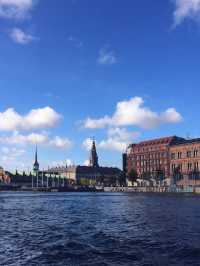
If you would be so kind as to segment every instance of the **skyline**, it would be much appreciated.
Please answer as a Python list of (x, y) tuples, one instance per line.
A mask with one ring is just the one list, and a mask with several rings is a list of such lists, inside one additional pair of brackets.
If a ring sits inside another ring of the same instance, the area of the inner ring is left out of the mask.
[(42, 168), (53, 164), (60, 164), (65, 161), (76, 164), (84, 164), (88, 158), (92, 137), (95, 136), (101, 165), (117, 166), (121, 168), (121, 154), (128, 144), (150, 138), (174, 135), (185, 137), (200, 137), (200, 130), (197, 125), (198, 117), (198, 98), (200, 94), (198, 87), (200, 79), (198, 72), (199, 65), (198, 54), (200, 35), (200, 0), (177, 0), (159, 1), (155, 4), (144, 1), (108, 1), (94, 2), (75, 0), (68, 1), (60, 0), (59, 5), (53, 0), (47, 2), (39, 0), (0, 0), (0, 49), (1, 53), (0, 68), (1, 105), (0, 112), (0, 146), (1, 152), (0, 165), (7, 169), (26, 169), (33, 166), (35, 145), (39, 145), (39, 160)]

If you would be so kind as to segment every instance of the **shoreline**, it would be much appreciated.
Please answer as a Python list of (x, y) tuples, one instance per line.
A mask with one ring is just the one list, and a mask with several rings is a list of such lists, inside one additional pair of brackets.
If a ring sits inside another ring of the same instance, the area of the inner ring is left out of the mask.
[(186, 188), (175, 187), (171, 186), (173, 187), (106, 187), (102, 188), (92, 187), (82, 187), (60, 188), (18, 188), (14, 187), (0, 188), (0, 193), (3, 192), (19, 192), (23, 193), (23, 192), (44, 193), (90, 193), (88, 192), (97, 193), (103, 192), (106, 193), (120, 193), (151, 194), (187, 194), (200, 195), (200, 187), (184, 187)]

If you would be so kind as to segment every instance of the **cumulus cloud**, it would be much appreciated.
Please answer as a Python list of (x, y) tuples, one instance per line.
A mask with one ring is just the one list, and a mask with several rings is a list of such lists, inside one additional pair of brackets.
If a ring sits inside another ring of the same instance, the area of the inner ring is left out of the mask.
[(18, 160), (22, 159), (20, 158), (27, 152), (23, 149), (19, 149), (15, 147), (9, 148), (11, 147), (5, 147), (5, 146), (1, 148), (1, 157), (0, 161), (3, 165), (8, 167), (9, 166), (10, 168), (10, 164), (11, 165)]
[(28, 44), (37, 39), (37, 38), (31, 35), (32, 34), (25, 33), (22, 29), (18, 28), (13, 28), (9, 33), (10, 38), (16, 43), (24, 45)]
[[(130, 132), (126, 129), (117, 127), (118, 128), (109, 128), (107, 133), (107, 137), (106, 139), (96, 143), (97, 148), (105, 150), (121, 152), (124, 152), (129, 144), (133, 142), (133, 140), (137, 139), (140, 135), (140, 133), (138, 132)], [(88, 151), (90, 151), (92, 146), (92, 139), (88, 138), (84, 140), (82, 146)]]
[(0, 112), (0, 131), (12, 131), (21, 129), (25, 130), (42, 129), (50, 128), (56, 126), (57, 124), (61, 119), (61, 115), (59, 114), (53, 109), (49, 107), (45, 107), (45, 108), (34, 109), (29, 112), (29, 113), (25, 115), (21, 115), (18, 113), (12, 108), (7, 109), (5, 112)]
[(92, 147), (93, 140), (90, 138), (88, 138), (84, 140), (82, 144), (83, 148), (87, 150), (88, 151), (90, 151)]
[(106, 140), (102, 140), (99, 144), (99, 148), (107, 150), (122, 152), (124, 152), (129, 144), (131, 143), (140, 136), (140, 133), (138, 132), (130, 132), (126, 129), (124, 128), (112, 128), (108, 130), (108, 137)]
[(19, 149), (15, 147), (9, 148), (11, 147), (3, 147), (2, 146), (1, 151), (4, 155), (9, 155), (10, 157), (12, 156), (14, 158), (22, 156), (26, 151), (23, 149)]
[(160, 114), (153, 111), (149, 108), (144, 106), (144, 100), (140, 97), (135, 97), (128, 100), (117, 103), (116, 110), (112, 116), (105, 116), (102, 118), (97, 119), (87, 118), (83, 123), (84, 127), (90, 129), (103, 128), (107, 126), (116, 126), (114, 127), (123, 126), (137, 126), (141, 128), (148, 129), (156, 127), (162, 124), (171, 123), (178, 123), (182, 121), (182, 117), (180, 113), (177, 112), (175, 108), (170, 108)]
[(90, 165), (90, 161), (89, 160), (85, 160), (83, 164), (85, 166), (89, 166)]
[(33, 145), (37, 143), (37, 144), (49, 146), (54, 147), (60, 149), (67, 149), (71, 148), (72, 144), (72, 142), (67, 138), (62, 138), (58, 136), (54, 137), (55, 138), (50, 138), (47, 134), (43, 133), (32, 133), (27, 135), (21, 134), (18, 132), (14, 132), (12, 135), (8, 136), (1, 136), (0, 139), (0, 143), (5, 143), (11, 145)]
[(175, 26), (179, 25), (181, 23), (187, 18), (194, 19), (199, 18), (200, 14), (200, 0), (174, 0), (174, 1), (176, 7), (174, 13), (174, 22)]
[(117, 59), (114, 52), (104, 48), (105, 49), (101, 49), (99, 52), (99, 56), (97, 60), (98, 64), (105, 65), (112, 65), (117, 63)]
[(35, 2), (34, 0), (0, 0), (0, 16), (5, 18), (12, 19), (23, 19), (29, 16), (29, 14), (33, 7)]
[(57, 135), (54, 139), (50, 140), (49, 144), (52, 146), (53, 146), (60, 149), (67, 149), (71, 148), (72, 144), (72, 142), (67, 138), (62, 138), (58, 136)]
[(33, 144), (43, 144), (48, 142), (49, 140), (48, 136), (43, 134), (36, 133), (32, 133), (27, 135), (19, 134), (18, 132), (14, 132), (12, 135), (8, 136), (1, 136), (0, 138), (0, 142), (2, 143), (6, 143), (11, 145), (16, 144), (22, 145)]

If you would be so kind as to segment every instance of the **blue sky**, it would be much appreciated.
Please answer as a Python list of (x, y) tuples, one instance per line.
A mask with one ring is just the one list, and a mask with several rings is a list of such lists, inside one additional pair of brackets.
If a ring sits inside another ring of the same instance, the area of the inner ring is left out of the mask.
[(200, 78), (199, 72), (200, 66), (199, 54), (200, 38), (200, 0), (169, 0), (165, 1), (127, 0), (103, 0), (99, 1), (79, 0), (42, 0), (0, 0), (0, 88), (1, 94), (0, 117), (0, 145), (1, 153), (0, 164), (8, 169), (31, 169), (33, 160), (35, 143), (38, 142), (41, 167), (64, 162), (79, 164), (86, 163), (91, 137), (95, 136), (101, 165), (121, 166), (121, 154), (127, 144), (145, 139), (169, 135), (174, 135), (195, 137), (200, 136), (200, 129), (197, 122), (199, 117), (198, 113), (200, 92), (199, 88)]

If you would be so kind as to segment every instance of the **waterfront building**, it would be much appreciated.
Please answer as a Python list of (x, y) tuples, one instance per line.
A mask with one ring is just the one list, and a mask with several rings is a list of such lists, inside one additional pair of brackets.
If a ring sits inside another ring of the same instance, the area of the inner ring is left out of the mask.
[(108, 186), (115, 185), (119, 182), (118, 181), (122, 175), (122, 171), (118, 168), (112, 167), (105, 167), (99, 166), (98, 159), (98, 155), (97, 153), (95, 141), (93, 141), (91, 150), (90, 155), (90, 162), (89, 166), (72, 166), (66, 167), (64, 174), (67, 178), (67, 179), (71, 179), (75, 180), (76, 183), (80, 185), (101, 185)]
[(0, 183), (9, 184), (10, 184), (11, 180), (10, 181), (10, 177), (7, 172), (4, 171), (3, 167), (0, 167)]
[(35, 157), (35, 161), (33, 167), (34, 172), (37, 177), (32, 177), (32, 187), (55, 187), (73, 185), (86, 185), (84, 186), (93, 185), (101, 185), (108, 186), (115, 185), (121, 182), (123, 172), (119, 169), (114, 167), (103, 167), (99, 166), (98, 157), (95, 141), (93, 141), (89, 159), (89, 166), (74, 165), (70, 166), (66, 165), (62, 166), (48, 168), (47, 170), (40, 171), (39, 168), (37, 149), (36, 147)]
[(170, 149), (170, 171), (173, 182), (180, 186), (187, 187), (187, 186), (191, 186), (200, 185), (200, 172), (199, 174), (200, 168), (200, 138), (196, 138), (198, 139), (190, 139), (184, 140), (180, 143), (171, 146)]
[(190, 186), (200, 185), (200, 138), (196, 139), (186, 139), (175, 136), (170, 136), (172, 137), (168, 137), (151, 140), (144, 141), (136, 144), (132, 144), (128, 147), (127, 151), (123, 156), (123, 168), (125, 173), (128, 178), (131, 174), (135, 173), (135, 179), (137, 179), (140, 185), (148, 186), (151, 185), (173, 185), (181, 186), (185, 187)]
[(170, 176), (170, 144), (179, 142), (182, 139), (175, 136), (171, 136), (173, 137), (168, 137), (151, 140), (144, 141), (137, 144), (133, 144), (128, 147), (126, 155), (127, 161), (126, 163), (127, 173), (130, 173), (133, 168), (137, 173), (139, 178), (145, 179), (146, 178), (156, 178), (160, 177), (160, 178), (164, 179)]

